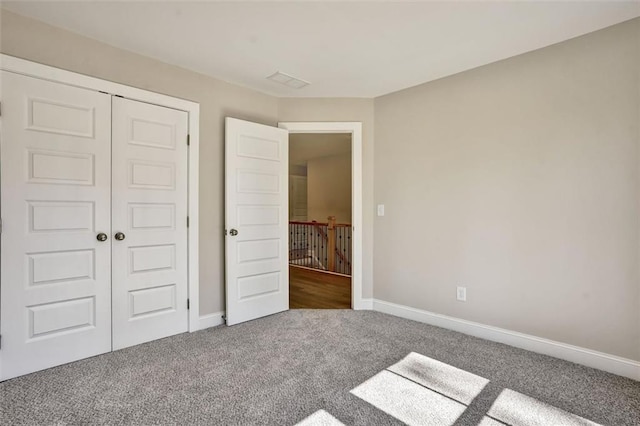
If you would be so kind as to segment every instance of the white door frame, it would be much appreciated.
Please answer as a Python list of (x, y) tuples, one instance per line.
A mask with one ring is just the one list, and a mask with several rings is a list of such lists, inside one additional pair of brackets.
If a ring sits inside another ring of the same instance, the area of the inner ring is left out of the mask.
[(334, 133), (351, 133), (352, 147), (352, 218), (353, 248), (352, 271), (352, 308), (356, 310), (369, 309), (363, 302), (362, 292), (363, 270), (362, 253), (363, 205), (362, 145), (362, 122), (280, 122), (278, 126), (289, 131), (289, 133), (315, 133), (319, 134)]
[(130, 99), (184, 111), (188, 113), (189, 152), (188, 157), (188, 215), (189, 219), (188, 236), (188, 290), (190, 306), (189, 313), (189, 331), (193, 332), (199, 329), (199, 197), (199, 104), (194, 102), (181, 99), (120, 84), (21, 59), (0, 53), (0, 69), (10, 72), (68, 85), (120, 96)]

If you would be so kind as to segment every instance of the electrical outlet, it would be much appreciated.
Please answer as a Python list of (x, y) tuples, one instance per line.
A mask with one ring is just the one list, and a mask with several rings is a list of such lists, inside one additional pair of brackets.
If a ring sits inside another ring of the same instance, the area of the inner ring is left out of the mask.
[(458, 301), (466, 302), (466, 287), (459, 287), (461, 286), (457, 287), (457, 291), (456, 296)]
[(385, 208), (384, 204), (378, 204), (377, 207), (377, 215), (380, 216), (380, 217), (385, 215)]

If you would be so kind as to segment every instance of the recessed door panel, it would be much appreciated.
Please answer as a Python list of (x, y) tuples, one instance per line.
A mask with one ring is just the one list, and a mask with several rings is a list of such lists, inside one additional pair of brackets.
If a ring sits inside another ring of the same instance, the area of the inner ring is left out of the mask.
[(266, 193), (277, 194), (280, 189), (280, 178), (278, 174), (274, 173), (267, 173), (251, 170), (238, 170), (237, 174), (238, 192), (245, 193)]
[(176, 284), (167, 285), (147, 288), (139, 290), (133, 290), (129, 292), (130, 300), (130, 319), (135, 319), (150, 315), (159, 314), (170, 312), (174, 312), (177, 308), (176, 297)]
[(29, 232), (77, 232), (79, 231), (90, 232), (94, 231), (95, 203), (88, 201), (84, 202), (68, 201), (27, 201), (28, 209), (28, 214)]
[[(113, 98), (113, 214), (112, 218), (113, 230), (112, 258), (113, 262), (113, 348), (118, 349), (186, 331), (188, 327), (187, 292), (187, 113), (171, 109), (120, 98)], [(122, 239), (116, 239), (116, 233), (121, 233)]]
[(3, 227), (1, 248), (0, 327), (2, 342), (0, 379), (5, 379), (106, 352), (111, 350), (110, 243), (96, 240), (97, 232), (110, 233), (111, 150), (111, 108), (109, 95), (2, 71), (0, 81), (2, 93), (1, 196)]
[(166, 149), (175, 149), (176, 145), (176, 125), (169, 123), (156, 122), (133, 117), (129, 117), (129, 124), (131, 131), (131, 136), (128, 143), (131, 144)]
[(29, 275), (29, 285), (37, 285), (54, 284), (80, 280), (95, 280), (95, 250), (91, 249), (85, 250), (61, 251), (27, 254)]
[(84, 105), (75, 105), (71, 103), (63, 102), (53, 99), (41, 99), (28, 97), (27, 106), (27, 129), (31, 130), (90, 138), (94, 138), (95, 118), (95, 107)]
[(27, 308), (29, 317), (29, 339), (44, 337), (54, 337), (58, 335), (90, 329), (95, 327), (95, 297), (88, 297), (86, 298), (60, 301), (36, 306), (31, 306)]
[(273, 238), (273, 239), (246, 241), (237, 242), (237, 255), (238, 263), (246, 263), (267, 261), (277, 259), (279, 259), (281, 254), (281, 240)]
[(129, 203), (129, 228), (135, 230), (171, 230), (175, 228), (175, 204), (167, 203)]
[(264, 160), (281, 161), (281, 144), (279, 140), (270, 138), (269, 136), (265, 137), (254, 136), (254, 135), (247, 133), (240, 133), (233, 138), (235, 139), (237, 156)]
[(175, 190), (175, 163), (169, 163), (152, 162), (139, 160), (130, 160), (130, 179), (129, 188), (153, 189), (170, 190)]
[(137, 247), (129, 247), (130, 255), (130, 270), (131, 274), (144, 273), (166, 270), (174, 270), (176, 263), (176, 252), (174, 244), (164, 244), (162, 245), (156, 245)]
[(35, 150), (27, 149), (28, 161), (28, 183), (35, 183), (54, 184), (69, 185), (94, 185), (94, 154), (71, 152)]
[(239, 278), (237, 283), (238, 287), (238, 300), (240, 301), (271, 294), (280, 291), (280, 272), (275, 272), (264, 274)]

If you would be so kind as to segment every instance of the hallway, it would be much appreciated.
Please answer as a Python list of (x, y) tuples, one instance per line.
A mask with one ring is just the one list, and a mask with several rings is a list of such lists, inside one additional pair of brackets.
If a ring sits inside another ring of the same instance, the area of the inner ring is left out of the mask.
[(351, 277), (322, 272), (304, 268), (289, 266), (290, 277), (289, 294), (290, 309), (351, 309)]

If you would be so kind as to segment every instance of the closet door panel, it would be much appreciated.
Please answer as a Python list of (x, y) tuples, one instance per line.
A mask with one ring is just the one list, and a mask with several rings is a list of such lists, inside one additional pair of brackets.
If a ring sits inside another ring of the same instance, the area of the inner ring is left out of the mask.
[(116, 97), (113, 101), (113, 188), (112, 194), (113, 236), (121, 232), (123, 239), (113, 241), (113, 347), (118, 349), (187, 331), (188, 327), (187, 294), (187, 143), (188, 116), (185, 112)]
[(111, 108), (109, 95), (2, 71), (1, 77), (2, 101), (1, 182), (1, 208), (3, 227), (0, 251), (1, 260), (0, 329), (2, 342), (0, 379), (5, 379), (106, 352), (111, 351), (111, 294), (110, 239), (101, 243), (96, 237), (100, 232), (110, 236), (111, 144)]

